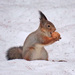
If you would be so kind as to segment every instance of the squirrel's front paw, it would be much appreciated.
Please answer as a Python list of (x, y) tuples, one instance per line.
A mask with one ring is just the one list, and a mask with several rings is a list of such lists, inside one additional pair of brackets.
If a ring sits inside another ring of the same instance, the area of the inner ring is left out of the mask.
[(53, 37), (56, 41), (60, 39), (61, 39), (60, 34), (57, 32), (53, 32), (51, 36), (52, 36), (52, 39)]

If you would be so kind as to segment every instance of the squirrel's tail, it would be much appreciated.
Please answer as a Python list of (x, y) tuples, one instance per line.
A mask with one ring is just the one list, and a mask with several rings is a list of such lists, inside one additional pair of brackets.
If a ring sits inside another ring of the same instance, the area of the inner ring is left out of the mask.
[(10, 48), (7, 52), (7, 55), (6, 56), (8, 60), (17, 59), (23, 59), (22, 56), (23, 47), (21, 46), (19, 47), (14, 47)]

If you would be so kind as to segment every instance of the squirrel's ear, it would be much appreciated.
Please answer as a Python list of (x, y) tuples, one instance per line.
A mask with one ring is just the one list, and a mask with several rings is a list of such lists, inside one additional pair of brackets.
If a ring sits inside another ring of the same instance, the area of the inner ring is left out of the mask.
[(47, 20), (46, 16), (40, 11), (39, 10), (40, 17), (40, 21), (44, 21)]

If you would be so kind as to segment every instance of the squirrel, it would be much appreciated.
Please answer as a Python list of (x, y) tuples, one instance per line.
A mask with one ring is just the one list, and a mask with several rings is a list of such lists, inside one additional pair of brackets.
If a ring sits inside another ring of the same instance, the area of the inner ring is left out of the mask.
[(8, 60), (15, 59), (24, 59), (29, 61), (34, 60), (47, 60), (48, 62), (48, 54), (44, 47), (44, 46), (52, 44), (61, 39), (60, 34), (58, 32), (54, 32), (56, 31), (56, 29), (53, 23), (49, 21), (48, 20), (44, 14), (40, 11), (39, 10), (40, 18), (40, 24), (37, 30), (28, 35), (28, 36), (25, 41), (23, 46), (17, 47), (13, 47), (9, 49), (8, 50), (6, 56)]

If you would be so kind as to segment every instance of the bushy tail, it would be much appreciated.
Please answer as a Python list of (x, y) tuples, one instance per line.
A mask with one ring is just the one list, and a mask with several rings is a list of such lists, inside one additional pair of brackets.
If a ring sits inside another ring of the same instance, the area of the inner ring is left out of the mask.
[(8, 50), (6, 56), (8, 60), (17, 59), (23, 59), (22, 56), (23, 47), (21, 46), (19, 47), (13, 47), (9, 49)]

